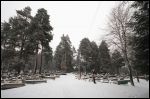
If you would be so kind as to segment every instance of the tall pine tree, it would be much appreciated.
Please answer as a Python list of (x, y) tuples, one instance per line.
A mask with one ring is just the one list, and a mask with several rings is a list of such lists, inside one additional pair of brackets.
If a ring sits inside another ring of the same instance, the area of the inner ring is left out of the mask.
[(107, 48), (107, 43), (103, 40), (100, 45), (99, 48), (99, 52), (100, 58), (101, 68), (102, 70), (101, 71), (105, 73), (112, 73), (112, 69), (111, 60), (108, 47)]
[(116, 74), (120, 74), (120, 68), (126, 64), (122, 63), (124, 62), (123, 59), (123, 57), (122, 57), (120, 52), (117, 50), (115, 50), (112, 54), (111, 61), (112, 59), (112, 68), (114, 73)]
[(91, 47), (91, 65), (90, 69), (93, 70), (91, 69), (95, 69), (96, 72), (99, 73), (100, 67), (100, 63), (98, 58), (99, 50), (97, 45), (93, 40), (90, 45)]
[(65, 72), (69, 72), (73, 70), (72, 62), (73, 58), (73, 55), (71, 43), (70, 39), (68, 35), (64, 36), (64, 34), (61, 38), (61, 41), (57, 47), (55, 53), (54, 58), (55, 66), (57, 70), (61, 70)]
[(134, 35), (132, 38), (131, 44), (133, 47), (134, 52), (135, 50), (135, 59), (134, 61), (135, 69), (143, 74), (149, 74), (149, 1), (135, 1), (132, 5), (133, 8), (137, 9), (139, 9), (135, 11), (132, 17), (132, 21), (131, 19), (129, 26), (130, 24), (130, 26), (133, 30), (135, 34)]
[[(45, 48), (49, 49), (50, 48), (49, 43), (53, 38), (51, 31), (53, 30), (52, 26), (50, 25), (49, 16), (47, 13), (47, 12), (48, 11), (43, 8), (39, 9), (38, 9), (37, 13), (33, 19), (32, 22), (32, 30), (33, 34), (32, 36), (34, 39), (35, 44), (36, 48), (36, 55), (38, 55), (39, 47), (40, 49), (39, 45), (40, 47), (41, 45), (41, 52), (44, 52), (42, 51), (44, 47)], [(36, 74), (37, 66), (37, 60), (36, 58), (35, 68), (35, 72)], [(41, 70), (42, 66), (40, 66), (39, 73), (41, 73)], [(41, 62), (42, 64), (42, 60), (41, 58)], [(37, 56), (36, 57), (37, 59)]]
[(91, 49), (91, 44), (88, 38), (83, 38), (80, 43), (79, 48), (81, 55), (81, 56), (83, 59), (82, 64), (82, 68), (83, 68), (85, 72), (88, 72), (92, 70), (90, 68), (91, 64), (91, 57), (92, 59), (91, 55), (92, 47)]

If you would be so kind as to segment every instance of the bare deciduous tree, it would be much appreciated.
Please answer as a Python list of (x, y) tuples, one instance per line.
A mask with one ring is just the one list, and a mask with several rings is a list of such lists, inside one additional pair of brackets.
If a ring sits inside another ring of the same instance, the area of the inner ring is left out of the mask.
[(128, 34), (131, 32), (129, 28), (127, 27), (127, 23), (129, 23), (130, 17), (130, 8), (129, 4), (126, 4), (126, 2), (121, 2), (119, 5), (112, 10), (110, 21), (108, 24), (109, 24), (109, 27), (111, 31), (110, 33), (110, 37), (112, 37), (111, 39), (111, 43), (116, 45), (121, 51), (123, 55), (125, 63), (125, 66), (127, 66), (129, 70), (130, 80), (132, 85), (134, 86), (134, 84), (132, 74), (132, 70), (131, 65), (129, 61), (128, 54), (128, 44), (127, 46), (128, 40), (127, 41), (128, 37)]

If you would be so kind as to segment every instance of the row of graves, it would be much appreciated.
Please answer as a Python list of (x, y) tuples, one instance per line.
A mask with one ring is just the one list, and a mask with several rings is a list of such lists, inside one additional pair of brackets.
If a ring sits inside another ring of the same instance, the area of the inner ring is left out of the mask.
[[(130, 81), (129, 75), (125, 74), (117, 75), (118, 74), (112, 75), (111, 75), (108, 73), (95, 74), (93, 75), (92, 73), (88, 73), (88, 74), (83, 73), (82, 72), (81, 77), (79, 73), (76, 73), (76, 78), (84, 80), (93, 81), (95, 79), (96, 82), (108, 83), (112, 83), (120, 85), (121, 84), (128, 84)], [(146, 75), (142, 76), (138, 76), (139, 79), (142, 79), (149, 80), (149, 75)], [(137, 76), (133, 76), (133, 79), (137, 78)]]
[(9, 89), (14, 88), (25, 86), (27, 84), (32, 84), (43, 83), (47, 83), (47, 80), (50, 79), (54, 80), (60, 77), (60, 75), (66, 75), (66, 73), (60, 72), (59, 71), (54, 73), (53, 72), (49, 73), (36, 74), (28, 73), (23, 73), (17, 74), (14, 72), (9, 73), (5, 72), (1, 73), (1, 90)]

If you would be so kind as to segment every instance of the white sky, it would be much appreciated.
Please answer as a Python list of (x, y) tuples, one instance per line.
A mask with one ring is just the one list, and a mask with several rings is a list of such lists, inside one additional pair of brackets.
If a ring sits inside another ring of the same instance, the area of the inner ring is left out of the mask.
[(110, 13), (111, 9), (117, 2), (113, 1), (1, 1), (1, 22), (6, 21), (8, 21), (9, 17), (16, 16), (16, 10), (18, 10), (22, 9), (27, 6), (30, 6), (32, 10), (32, 16), (34, 16), (39, 8), (45, 8), (50, 16), (50, 23), (54, 29), (52, 32), (54, 35), (54, 37), (50, 44), (50, 45), (53, 49), (54, 52), (56, 47), (59, 44), (62, 34), (68, 34), (72, 43), (73, 47), (74, 45), (76, 49), (78, 49), (80, 42), (84, 37), (88, 37), (90, 40), (91, 41), (95, 41), (98, 45), (98, 47), (100, 42), (104, 37), (104, 36), (106, 33), (107, 32), (102, 29), (105, 29), (107, 25), (106, 25), (108, 21), (108, 17)]

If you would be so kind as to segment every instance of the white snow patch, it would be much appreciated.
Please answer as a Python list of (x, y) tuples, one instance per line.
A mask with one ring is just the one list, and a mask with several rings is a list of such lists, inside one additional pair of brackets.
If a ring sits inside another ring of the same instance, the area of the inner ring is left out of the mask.
[(89, 82), (89, 80), (80, 80), (76, 79), (74, 74), (66, 74), (68, 75), (63, 75), (58, 78), (54, 80), (48, 80), (47, 83), (33, 84), (27, 84), (27, 85), (23, 87), (5, 90), (1, 90), (1, 97), (4, 98), (72, 98), (70, 97), (77, 98), (107, 98), (105, 97), (110, 98), (108, 97), (115, 98), (149, 98), (149, 81), (147, 81), (140, 79), (140, 83), (137, 82), (134, 78), (135, 86), (132, 86), (130, 83), (125, 85), (120, 85), (109, 83), (105, 83), (97, 82), (95, 85), (93, 82)]

